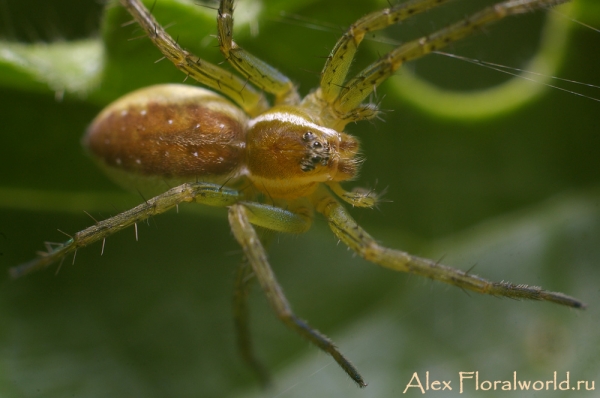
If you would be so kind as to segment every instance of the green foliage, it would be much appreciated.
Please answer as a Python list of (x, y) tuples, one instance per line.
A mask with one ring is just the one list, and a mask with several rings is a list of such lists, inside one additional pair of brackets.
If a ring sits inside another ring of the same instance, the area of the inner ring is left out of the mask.
[[(397, 91), (397, 77), (377, 91), (385, 119), (349, 127), (362, 141), (366, 160), (360, 179), (347, 185), (389, 187), (379, 210), (354, 210), (355, 217), (382, 243), (463, 268), (491, 279), (533, 284), (574, 295), (591, 305), (584, 313), (544, 303), (516, 302), (474, 295), (414, 277), (390, 273), (351, 256), (334, 238), (320, 219), (309, 233), (298, 237), (283, 236), (272, 247), (270, 260), (297, 314), (331, 337), (363, 373), (370, 386), (359, 391), (333, 361), (277, 323), (257, 287), (252, 296), (252, 321), (256, 352), (272, 372), (277, 396), (399, 396), (415, 371), (451, 382), (456, 395), (459, 371), (479, 371), (483, 380), (512, 380), (515, 370), (522, 380), (550, 380), (556, 370), (560, 382), (568, 370), (571, 380), (594, 380), (599, 373), (598, 297), (600, 222), (598, 102), (550, 88), (507, 112), (455, 119), (421, 107)], [(99, 244), (78, 252), (75, 266), (67, 259), (56, 277), (53, 269), (17, 281), (3, 280), (0, 292), (0, 395), (4, 397), (55, 396), (201, 397), (252, 396), (257, 384), (236, 355), (231, 314), (232, 273), (241, 257), (221, 211), (202, 216), (190, 206), (181, 206), (181, 212), (164, 215), (139, 226), (140, 242), (135, 242), (133, 229), (108, 239), (102, 257)], [(83, 211), (100, 220), (140, 202), (138, 195), (123, 194), (94, 167), (78, 144), (85, 127), (106, 103), (135, 88), (161, 82), (181, 82), (185, 77), (159, 55), (146, 39), (128, 40), (141, 34), (117, 5), (105, 10), (78, 0), (57, 1), (54, 17), (46, 18), (56, 26), (37, 25), (31, 3), (8, 2), (3, 20), (13, 21), (0, 45), (0, 92), (2, 131), (0, 138), (0, 261), (4, 268), (29, 260), (45, 241), (61, 241), (67, 238), (55, 229), (72, 233), (94, 222)], [(304, 94), (316, 86), (324, 58), (345, 26), (367, 12), (385, 6), (385, 2), (366, 1), (350, 8), (345, 1), (277, 1), (239, 0), (235, 36), (238, 43), (292, 77)], [(526, 64), (544, 21), (539, 15), (517, 17), (447, 51), (517, 67)], [(157, 0), (154, 13), (183, 46), (216, 63), (222, 60), (216, 44), (214, 10), (173, 0)], [(570, 22), (556, 75), (585, 83), (598, 83), (598, 34)], [(406, 67), (433, 81), (464, 92), (502, 81), (494, 71), (435, 55)], [(455, 4), (386, 32), (394, 41), (407, 32), (414, 37), (465, 15)], [(598, 26), (595, 1), (577, 1), (573, 18)], [(356, 70), (392, 47), (371, 40), (359, 54)], [(573, 396), (560, 391), (543, 391), (544, 397)], [(312, 29), (317, 22), (332, 27), (325, 30)], [(465, 396), (479, 396), (481, 391), (466, 390)], [(312, 19), (293, 23), (297, 15)], [(577, 392), (577, 396), (594, 396), (593, 392)]]

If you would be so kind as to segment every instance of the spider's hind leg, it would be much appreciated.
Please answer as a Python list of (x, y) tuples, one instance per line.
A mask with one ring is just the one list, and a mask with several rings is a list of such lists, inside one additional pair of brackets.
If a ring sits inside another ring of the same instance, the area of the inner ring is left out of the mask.
[(146, 200), (140, 205), (104, 220), (96, 222), (96, 224), (78, 232), (72, 235), (68, 241), (61, 244), (47, 246), (48, 251), (41, 253), (35, 260), (10, 268), (9, 272), (12, 278), (18, 278), (30, 273), (44, 268), (55, 262), (62, 261), (68, 255), (74, 253), (80, 248), (87, 246), (92, 243), (105, 239), (111, 235), (145, 220), (151, 217), (165, 212), (181, 203), (192, 202), (217, 207), (226, 207), (240, 200), (241, 194), (236, 190), (209, 183), (198, 182), (194, 183), (186, 183), (171, 189), (153, 198)]
[[(229, 214), (229, 221), (236, 240), (240, 243), (257, 279), (277, 317), (289, 328), (293, 330), (329, 354), (361, 388), (367, 385), (357, 370), (339, 351), (330, 339), (298, 317), (294, 314), (268, 262), (266, 252), (256, 231), (251, 223), (252, 203), (239, 203), (230, 207)], [(273, 225), (281, 224), (284, 229), (286, 225), (281, 223), (277, 220), (283, 211), (290, 217), (294, 217), (294, 213), (274, 207), (270, 207), (274, 212), (269, 215), (267, 207), (263, 205), (262, 223), (266, 228), (270, 223), (269, 218), (274, 221)], [(283, 229), (279, 230), (283, 232), (291, 232)], [(252, 220), (256, 225), (259, 220)], [(305, 220), (309, 226), (309, 220)], [(301, 219), (301, 215), (296, 216)]]
[(252, 281), (252, 268), (245, 257), (236, 272), (233, 302), (234, 322), (238, 348), (241, 357), (244, 361), (257, 376), (263, 387), (267, 387), (270, 383), (270, 378), (268, 373), (263, 365), (256, 357), (253, 349), (249, 326), (249, 315), (247, 299), (250, 289)]

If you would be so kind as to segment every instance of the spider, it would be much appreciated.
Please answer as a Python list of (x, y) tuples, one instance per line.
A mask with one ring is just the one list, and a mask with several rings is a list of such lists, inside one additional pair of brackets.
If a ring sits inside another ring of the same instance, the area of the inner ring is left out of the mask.
[[(381, 196), (366, 189), (344, 190), (340, 183), (355, 178), (362, 161), (357, 139), (343, 131), (348, 123), (372, 119), (379, 115), (377, 105), (366, 101), (378, 86), (406, 62), (420, 57), (476, 32), (489, 24), (505, 17), (557, 5), (567, 0), (509, 0), (484, 9), (444, 29), (397, 47), (349, 79), (349, 69), (359, 44), (368, 32), (382, 29), (446, 2), (442, 0), (411, 0), (367, 15), (355, 22), (337, 42), (324, 64), (318, 88), (302, 99), (290, 79), (244, 50), (233, 41), (233, 0), (220, 0), (217, 19), (219, 47), (225, 58), (243, 77), (239, 77), (184, 50), (157, 22), (140, 0), (119, 0), (164, 56), (190, 77), (230, 99), (203, 88), (173, 84), (153, 86), (133, 92), (110, 104), (92, 122), (84, 138), (84, 144), (101, 167), (125, 188), (141, 181), (158, 189), (165, 181), (174, 187), (131, 209), (76, 233), (65, 243), (52, 247), (31, 262), (10, 269), (10, 274), (16, 278), (45, 267), (90, 244), (185, 202), (228, 208), (228, 218), (234, 236), (243, 249), (244, 259), (237, 272), (234, 301), (234, 315), (241, 356), (265, 383), (268, 377), (253, 353), (248, 333), (246, 297), (251, 277), (256, 278), (278, 318), (288, 327), (330, 355), (359, 387), (367, 385), (361, 374), (327, 337), (294, 314), (269, 264), (265, 248), (273, 234), (264, 232), (304, 233), (309, 229), (316, 212), (323, 216), (338, 239), (366, 260), (392, 270), (413, 273), (479, 293), (522, 299), (543, 300), (576, 308), (585, 308), (585, 303), (561, 293), (547, 291), (535, 286), (488, 281), (473, 274), (381, 245), (357, 224), (339, 200), (355, 207), (375, 207)], [(274, 96), (274, 104), (268, 104), (265, 93)]]

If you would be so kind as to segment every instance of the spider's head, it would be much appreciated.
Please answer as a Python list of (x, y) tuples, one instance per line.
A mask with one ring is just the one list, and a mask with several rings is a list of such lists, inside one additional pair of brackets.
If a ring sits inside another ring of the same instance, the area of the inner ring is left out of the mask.
[(349, 180), (356, 176), (360, 163), (358, 155), (359, 143), (355, 138), (347, 134), (323, 127), (313, 122), (295, 108), (279, 107), (257, 117), (250, 122), (247, 138), (247, 153), (246, 163), (249, 177), (257, 188), (269, 193), (272, 197), (294, 198), (310, 194), (319, 183), (324, 182)]

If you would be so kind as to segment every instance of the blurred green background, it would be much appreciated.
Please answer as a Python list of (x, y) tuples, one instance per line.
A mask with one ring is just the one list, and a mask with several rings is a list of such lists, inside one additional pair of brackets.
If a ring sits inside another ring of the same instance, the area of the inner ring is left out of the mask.
[[(382, 243), (465, 269), (491, 279), (532, 284), (573, 295), (590, 304), (585, 312), (548, 304), (484, 297), (411, 276), (391, 273), (358, 259), (339, 244), (320, 217), (310, 232), (301, 236), (281, 235), (271, 247), (270, 261), (296, 313), (332, 338), (363, 374), (370, 386), (360, 391), (328, 357), (286, 329), (275, 319), (257, 287), (251, 297), (255, 349), (273, 375), (274, 388), (263, 392), (236, 355), (231, 310), (233, 275), (241, 254), (229, 230), (224, 211), (186, 206), (139, 226), (139, 243), (130, 229), (108, 239), (102, 257), (99, 243), (78, 252), (75, 266), (68, 259), (57, 276), (53, 268), (17, 281), (2, 278), (0, 293), (0, 397), (108, 396), (175, 397), (269, 396), (286, 397), (388, 397), (401, 395), (414, 372), (440, 380), (452, 380), (453, 391), (442, 396), (458, 395), (458, 372), (479, 371), (481, 380), (511, 380), (516, 371), (520, 380), (565, 380), (600, 381), (600, 291), (598, 285), (600, 254), (600, 172), (599, 101), (522, 82), (518, 89), (524, 98), (473, 97), (475, 91), (505, 82), (506, 74), (436, 54), (406, 66), (378, 90), (375, 99), (384, 111), (381, 119), (349, 126), (348, 131), (360, 137), (367, 160), (357, 181), (346, 185), (387, 189), (384, 202), (376, 210), (352, 209), (356, 219)], [(0, 7), (0, 121), (0, 261), (3, 269), (31, 259), (44, 241), (60, 242), (66, 239), (57, 229), (72, 233), (93, 223), (84, 211), (101, 220), (141, 202), (139, 195), (124, 193), (97, 170), (78, 143), (88, 123), (106, 104), (132, 89), (160, 82), (183, 82), (183, 75), (161, 57), (146, 39), (128, 40), (141, 34), (119, 7), (77, 0), (5, 0)], [(239, 44), (292, 77), (304, 95), (316, 86), (324, 58), (347, 26), (365, 13), (386, 6), (384, 1), (353, 2), (304, 0), (238, 1), (235, 36)], [(519, 68), (537, 53), (548, 13), (559, 20), (553, 30), (561, 34), (549, 41), (558, 65), (550, 74), (584, 83), (598, 84), (600, 35), (555, 12), (515, 17), (445, 51)], [(222, 60), (215, 38), (215, 10), (181, 1), (157, 0), (153, 12), (183, 46), (216, 63)], [(357, 71), (393, 46), (381, 42), (417, 37), (458, 19), (481, 6), (482, 1), (460, 1), (367, 39), (353, 70)], [(455, 118), (448, 116), (448, 106), (407, 85), (404, 79), (413, 73), (446, 89), (456, 90), (467, 98), (449, 100)], [(600, 6), (593, 0), (575, 1), (568, 15), (591, 26), (600, 27)], [(540, 392), (541, 397), (596, 396), (594, 391), (553, 391)], [(598, 90), (553, 81), (568, 90), (599, 98)], [(472, 108), (474, 102), (497, 113), (461, 115), (461, 107)], [(461, 396), (483, 396), (470, 384)], [(427, 98), (427, 110), (415, 98)], [(502, 397), (506, 390), (485, 394)], [(422, 395), (414, 388), (406, 396)], [(511, 396), (531, 396), (524, 391)]]

